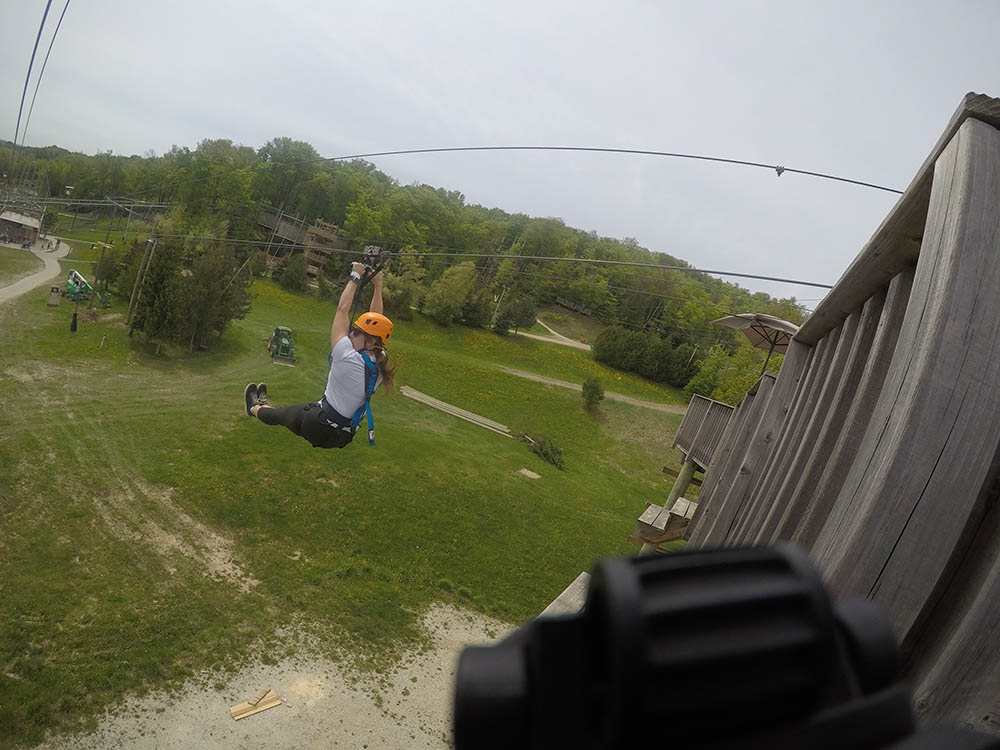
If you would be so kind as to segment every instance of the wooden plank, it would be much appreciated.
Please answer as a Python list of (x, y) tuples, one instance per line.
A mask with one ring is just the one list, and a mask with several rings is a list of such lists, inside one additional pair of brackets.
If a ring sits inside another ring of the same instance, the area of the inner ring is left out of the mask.
[[(664, 466), (662, 469), (662, 473), (669, 475), (675, 478), (679, 476), (679, 472), (669, 467)], [(700, 487), (704, 481), (693, 477), (692, 477), (690, 483), (694, 485)]]
[(921, 720), (973, 728), (995, 735), (1000, 735), (1000, 587), (1000, 507), (994, 493), (983, 521), (973, 530), (971, 543), (913, 648), (907, 682), (915, 685), (914, 694), (916, 709)]
[(406, 386), (401, 386), (400, 391), (402, 395), (469, 422), (506, 436), (513, 437), (506, 426), (441, 401)]
[(720, 497), (712, 499), (711, 518), (700, 524), (690, 536), (690, 542), (696, 546), (720, 546), (724, 544), (744, 511), (746, 500), (765, 468), (790, 404), (804, 380), (803, 376), (814, 353), (814, 348), (794, 341), (789, 346), (780, 371), (756, 422), (748, 421), (746, 428), (752, 431), (742, 454), (737, 452), (727, 479), (719, 487)]
[(853, 394), (849, 410), (844, 420), (844, 427), (834, 448), (826, 459), (819, 479), (814, 482), (803, 476), (803, 491), (809, 491), (810, 486), (815, 497), (800, 525), (792, 536), (792, 540), (809, 550), (818, 566), (823, 567), (824, 561), (814, 544), (828, 519), (835, 524), (844, 508), (837, 506), (838, 496), (856, 456), (883, 386), (909, 300), (914, 272), (912, 268), (896, 276), (888, 287), (876, 331), (861, 378)]
[(906, 190), (863, 249), (793, 338), (805, 344), (814, 345), (830, 330), (848, 315), (861, 307), (865, 301), (907, 267), (916, 263), (928, 208), (935, 161), (969, 117), (1000, 128), (1000, 100), (969, 92), (965, 97), (940, 138)]
[(752, 544), (769, 506), (769, 501), (777, 484), (784, 475), (791, 457), (791, 450), (797, 445), (810, 407), (834, 353), (839, 336), (839, 329), (834, 329), (818, 343), (802, 385), (789, 405), (787, 417), (783, 420), (769, 461), (750, 497), (747, 508), (734, 531), (727, 540), (728, 544)]
[(234, 720), (239, 720), (246, 717), (274, 707), (281, 704), (281, 700), (273, 690), (269, 688), (265, 688), (249, 701), (232, 706), (229, 710), (231, 715)]
[(660, 511), (655, 520), (650, 524), (656, 531), (662, 531), (666, 526), (670, 518), (670, 511), (664, 507)]
[(829, 551), (826, 577), (837, 595), (864, 594), (886, 607), (898, 637), (906, 643), (914, 639), (952, 560), (958, 543), (974, 516), (1000, 442), (1000, 346), (1000, 213), (996, 208), (1000, 189), (1000, 131), (973, 119), (963, 124), (936, 164), (925, 240), (915, 274), (911, 298), (883, 391), (852, 474), (839, 499), (851, 505), (839, 528), (826, 527), (818, 543)]
[(638, 518), (639, 523), (643, 523), (651, 526), (658, 516), (662, 509), (662, 507), (657, 505), (649, 504), (642, 514)]
[(819, 500), (816, 485), (837, 446), (845, 419), (858, 392), (858, 388), (866, 363), (870, 359), (872, 343), (879, 325), (880, 317), (886, 295), (884, 289), (868, 300), (862, 310), (848, 317), (844, 324), (845, 328), (853, 327), (852, 332), (842, 335), (840, 345), (843, 349), (833, 361), (830, 388), (814, 417), (814, 426), (803, 442), (793, 473), (779, 491), (772, 517), (768, 519), (760, 537), (768, 543), (790, 539), (803, 519)]
[(718, 489), (725, 476), (727, 485), (731, 482), (735, 464), (744, 455), (753, 425), (757, 423), (767, 401), (769, 393), (775, 382), (775, 376), (766, 372), (751, 388), (745, 397), (741, 400), (733, 417), (730, 421), (717, 453), (705, 474), (705, 481), (698, 494), (697, 510), (685, 532), (688, 539), (704, 518), (710, 520), (712, 514), (706, 515), (707, 509), (711, 507), (719, 494)]
[(538, 616), (553, 616), (578, 613), (582, 608), (585, 602), (591, 576), (586, 572), (581, 572)]
[(770, 544), (777, 540), (779, 527), (785, 524), (793, 525), (805, 509), (800, 504), (808, 504), (808, 497), (798, 496), (794, 492), (803, 474), (818, 450), (824, 425), (835, 406), (835, 397), (842, 392), (848, 360), (852, 352), (862, 316), (859, 311), (848, 316), (837, 330), (838, 336), (830, 361), (818, 375), (817, 388), (812, 401), (804, 404), (802, 417), (803, 423), (800, 434), (789, 443), (787, 453), (791, 458), (772, 486), (762, 522), (754, 537), (754, 543), (760, 545)]

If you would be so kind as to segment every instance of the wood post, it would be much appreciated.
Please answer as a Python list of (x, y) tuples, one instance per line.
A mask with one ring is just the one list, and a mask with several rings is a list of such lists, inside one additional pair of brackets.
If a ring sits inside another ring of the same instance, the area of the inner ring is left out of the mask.
[[(667, 509), (671, 508), (676, 500), (682, 496), (689, 486), (695, 470), (695, 464), (692, 457), (688, 455), (682, 466), (681, 470), (665, 502), (663, 507)], [(656, 552), (657, 545), (645, 541), (639, 551), (639, 555), (647, 555)]]

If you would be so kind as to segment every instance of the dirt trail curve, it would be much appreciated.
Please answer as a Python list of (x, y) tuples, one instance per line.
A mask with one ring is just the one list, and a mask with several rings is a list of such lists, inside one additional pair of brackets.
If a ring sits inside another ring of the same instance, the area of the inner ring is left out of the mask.
[[(678, 414), (682, 415), (686, 413), (686, 406), (646, 401), (609, 391), (605, 391), (605, 397), (611, 399), (672, 414)], [(579, 392), (582, 391), (582, 386), (571, 382), (559, 380), (512, 368), (501, 365), (494, 365), (500, 370), (516, 376), (542, 383), (571, 389)]]
[(535, 320), (550, 332), (550, 336), (521, 332), (517, 332), (519, 335), (546, 342), (558, 344), (584, 350), (591, 350), (591, 346), (587, 344), (565, 336), (557, 332), (539, 319)]
[(68, 244), (62, 242), (59, 249), (50, 252), (42, 251), (40, 242), (34, 245), (31, 251), (44, 262), (45, 266), (43, 270), (14, 282), (6, 286), (0, 287), (0, 303), (13, 299), (43, 284), (60, 275), (61, 269), (58, 260), (68, 254), (71, 248)]

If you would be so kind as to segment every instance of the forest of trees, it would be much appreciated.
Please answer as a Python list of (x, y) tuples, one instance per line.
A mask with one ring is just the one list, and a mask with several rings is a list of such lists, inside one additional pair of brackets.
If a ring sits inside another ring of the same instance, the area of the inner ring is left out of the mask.
[[(147, 332), (192, 344), (211, 330), (221, 334), (227, 321), (240, 316), (250, 306), (249, 272), (223, 290), (235, 272), (259, 247), (246, 242), (261, 239), (255, 223), (263, 206), (275, 206), (310, 223), (318, 218), (340, 226), (351, 251), (375, 242), (398, 254), (386, 276), (386, 310), (405, 317), (415, 305), (440, 324), (488, 325), (496, 312), (503, 331), (522, 325), (526, 309), (545, 306), (562, 297), (590, 309), (617, 334), (598, 342), (594, 356), (616, 366), (705, 395), (733, 400), (731, 380), (757, 376), (765, 353), (749, 349), (737, 332), (710, 324), (713, 319), (735, 312), (764, 312), (799, 323), (805, 314), (794, 298), (779, 300), (703, 274), (670, 270), (547, 261), (551, 258), (613, 260), (669, 266), (689, 266), (681, 259), (643, 248), (633, 238), (616, 239), (570, 227), (557, 218), (537, 218), (467, 203), (462, 193), (420, 184), (402, 185), (366, 161), (324, 161), (309, 143), (278, 137), (258, 149), (222, 140), (204, 140), (193, 150), (176, 146), (164, 155), (122, 156), (106, 153), (89, 156), (54, 147), (21, 149), (13, 165), (10, 148), (0, 148), (0, 173), (26, 175), (44, 195), (61, 196), (69, 184), (74, 198), (124, 198), (171, 203), (172, 207), (155, 229), (163, 239), (149, 272), (159, 279), (158, 293), (175, 301), (170, 307), (183, 310), (192, 298), (217, 300), (203, 315), (186, 316), (157, 312), (155, 294), (138, 316)], [(116, 271), (123, 281), (134, 278), (140, 252), (119, 260)], [(351, 256), (345, 254), (328, 264), (329, 279), (337, 278)], [(301, 276), (297, 268), (284, 278), (289, 285)], [(454, 253), (447, 256), (419, 257), (418, 253)], [(498, 257), (463, 258), (463, 253)], [(259, 262), (249, 262), (250, 271), (259, 270)], [(510, 256), (537, 256), (543, 260), (522, 259)]]

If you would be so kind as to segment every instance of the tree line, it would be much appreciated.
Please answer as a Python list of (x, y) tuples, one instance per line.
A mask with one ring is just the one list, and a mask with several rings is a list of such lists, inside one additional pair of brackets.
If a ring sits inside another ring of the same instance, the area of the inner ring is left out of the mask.
[[(256, 248), (232, 241), (261, 240), (257, 220), (264, 206), (275, 206), (310, 223), (318, 218), (339, 226), (351, 252), (367, 244), (379, 244), (397, 253), (386, 279), (387, 307), (404, 316), (415, 306), (442, 324), (498, 325), (503, 331), (526, 325), (535, 308), (562, 298), (585, 307), (610, 327), (594, 351), (597, 359), (671, 385), (687, 386), (708, 362), (722, 374), (744, 348), (739, 333), (710, 324), (713, 319), (735, 312), (762, 312), (800, 323), (806, 314), (793, 298), (777, 299), (700, 273), (555, 261), (549, 259), (610, 260), (690, 268), (682, 259), (641, 247), (634, 238), (615, 239), (573, 227), (556, 218), (538, 218), (465, 202), (463, 193), (422, 184), (403, 185), (365, 161), (325, 162), (309, 143), (277, 137), (258, 149), (224, 140), (204, 140), (195, 148), (175, 147), (163, 155), (78, 154), (54, 147), (19, 150), (15, 165), (8, 149), (0, 149), (0, 171), (30, 175), (43, 195), (61, 196), (70, 184), (75, 198), (102, 198), (107, 195), (168, 202), (173, 206), (156, 229), (161, 236), (190, 234), (218, 240), (164, 239), (149, 272), (170, 290), (162, 293), (182, 312), (190, 294), (218, 300), (223, 312), (193, 315), (197, 323), (180, 314), (148, 311), (139, 314), (144, 327), (189, 343), (207, 331), (221, 334), (227, 322), (250, 306), (249, 274), (243, 275), (224, 293), (207, 281), (214, 274), (223, 286), (244, 263), (254, 271)], [(353, 255), (334, 253), (319, 286), (332, 285)], [(305, 284), (299, 260), (299, 268), (281, 269), (287, 285)], [(695, 382), (694, 392), (716, 391), (718, 384), (707, 377)], [(447, 256), (419, 257), (419, 253), (454, 253)], [(464, 254), (488, 255), (484, 258), (462, 258)], [(128, 268), (138, 263), (126, 258)]]

